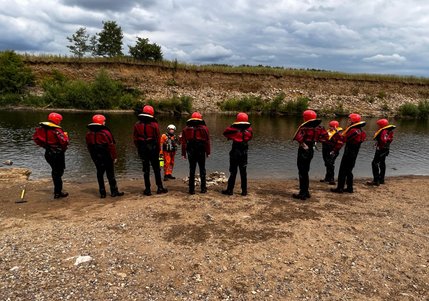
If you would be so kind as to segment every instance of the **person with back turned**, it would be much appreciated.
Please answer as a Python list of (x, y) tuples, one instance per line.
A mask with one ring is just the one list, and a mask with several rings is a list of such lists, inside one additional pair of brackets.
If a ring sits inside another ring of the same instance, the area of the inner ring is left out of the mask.
[(241, 112), (237, 114), (235, 122), (224, 130), (223, 135), (229, 140), (233, 141), (231, 150), (229, 154), (230, 160), (230, 167), (229, 165), (230, 176), (228, 180), (227, 189), (222, 191), (223, 194), (229, 195), (233, 195), (233, 194), (238, 168), (240, 172), (242, 195), (247, 195), (247, 171), (246, 171), (248, 160), (248, 142), (253, 138), (253, 133), (250, 122), (248, 120), (248, 114)]
[(303, 112), (303, 118), (304, 122), (300, 125), (295, 134), (293, 140), (296, 140), (299, 144), (297, 159), (297, 163), (299, 174), (299, 194), (293, 194), (292, 197), (296, 199), (305, 200), (311, 197), (309, 190), (309, 176), (310, 164), (314, 154), (314, 147), (316, 142), (323, 142), (327, 140), (328, 133), (321, 125), (320, 127), (321, 120), (317, 118), (316, 112), (312, 110), (307, 110)]
[[(338, 180), (337, 187), (330, 190), (336, 193), (341, 193), (345, 192), (352, 193), (354, 192), (353, 185), (353, 173), (352, 173), (362, 142), (364, 142), (366, 138), (366, 132), (362, 129), (366, 122), (361, 120), (361, 116), (355, 113), (349, 114), (349, 126), (342, 132), (343, 138), (345, 142), (345, 148), (341, 162), (338, 176)], [(344, 187), (347, 183), (347, 187), (345, 190)]]
[(373, 180), (367, 183), (367, 185), (374, 186), (378, 186), (385, 183), (385, 176), (386, 166), (385, 161), (387, 156), (389, 155), (390, 145), (393, 140), (393, 130), (397, 127), (388, 123), (388, 119), (379, 119), (377, 122), (379, 129), (374, 135), (373, 139), (376, 140), (376, 149), (374, 157), (372, 164)]
[(324, 179), (320, 180), (320, 182), (326, 182), (330, 185), (335, 185), (335, 181), (334, 177), (335, 173), (335, 161), (338, 155), (340, 150), (344, 143), (343, 140), (343, 136), (341, 135), (342, 129), (339, 125), (339, 122), (335, 120), (329, 121), (328, 138), (326, 141), (322, 143), (322, 154), (324, 162), (326, 169), (326, 173)]
[(54, 197), (55, 199), (67, 197), (68, 193), (62, 191), (63, 187), (62, 177), (65, 169), (65, 152), (67, 149), (69, 142), (68, 134), (64, 132), (60, 124), (63, 118), (60, 114), (53, 112), (48, 115), (48, 122), (41, 122), (39, 127), (36, 130), (33, 136), (33, 139), (37, 145), (45, 148), (45, 158), (52, 170), (51, 174), (52, 176), (54, 187)]
[(151, 196), (150, 169), (151, 164), (154, 172), (157, 189), (157, 194), (167, 193), (168, 191), (163, 185), (161, 177), (159, 157), (160, 149), (160, 134), (158, 122), (154, 117), (154, 111), (153, 107), (149, 105), (145, 105), (141, 114), (137, 115), (139, 120), (134, 126), (134, 131), (133, 138), (143, 165), (144, 181), (145, 186), (144, 195)]
[(189, 162), (189, 194), (195, 194), (195, 175), (196, 165), (198, 164), (200, 172), (201, 186), (201, 193), (207, 193), (205, 163), (206, 157), (210, 156), (210, 140), (209, 131), (202, 116), (199, 112), (194, 112), (191, 116), (191, 118), (187, 120), (185, 128), (182, 131), (181, 137), (182, 145), (182, 156), (185, 160), (187, 158)]
[(117, 161), (117, 154), (115, 145), (115, 141), (111, 132), (105, 125), (106, 119), (104, 115), (97, 114), (92, 117), (92, 122), (87, 126), (89, 130), (86, 136), (86, 143), (92, 159), (96, 167), (97, 173), (97, 181), (98, 179), (100, 198), (106, 198), (106, 192), (104, 180), (104, 173), (106, 173), (110, 188), (111, 196), (115, 197), (124, 195), (124, 193), (119, 191), (117, 185), (114, 172), (114, 165)]

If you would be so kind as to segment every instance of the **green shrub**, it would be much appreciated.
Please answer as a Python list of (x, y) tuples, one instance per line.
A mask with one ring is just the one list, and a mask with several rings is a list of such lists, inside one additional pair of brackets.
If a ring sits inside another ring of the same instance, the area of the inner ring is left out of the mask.
[(306, 97), (301, 97), (296, 100), (289, 100), (286, 104), (282, 106), (281, 111), (282, 112), (289, 115), (299, 115), (308, 108), (308, 103), (310, 99)]
[(227, 100), (220, 104), (221, 109), (224, 111), (241, 111), (245, 112), (256, 111), (258, 112), (263, 111), (264, 107), (264, 103), (261, 98), (260, 96), (247, 96), (240, 99), (231, 99)]
[(404, 117), (417, 117), (419, 114), (419, 110), (418, 106), (412, 103), (405, 103), (398, 108), (399, 114)]
[(45, 93), (43, 97), (45, 103), (55, 107), (85, 109), (91, 109), (132, 108), (135, 104), (139, 95), (139, 91), (125, 88), (121, 83), (110, 78), (106, 71), (102, 70), (96, 75), (94, 82), (86, 82), (82, 80), (69, 80), (58, 71), (54, 71), (51, 77), (45, 80), (42, 84)]
[[(145, 105), (146, 104), (153, 106), (156, 112), (161, 113), (167, 113), (176, 115), (180, 115), (183, 113), (188, 113), (192, 112), (192, 98), (189, 96), (182, 96), (180, 97), (173, 97), (169, 99), (165, 99), (158, 101), (151, 99), (145, 101)], [(138, 110), (142, 110), (139, 107)]]
[(421, 100), (423, 101), (419, 101), (418, 105), (419, 115), (418, 113), (419, 118), (426, 119), (429, 117), (429, 101), (427, 100)]
[(4, 106), (19, 105), (22, 100), (22, 96), (18, 94), (11, 93), (7, 93), (7, 94), (0, 95), (0, 106)]
[(22, 94), (25, 92), (26, 87), (34, 85), (34, 76), (29, 68), (25, 66), (20, 56), (13, 51), (5, 51), (0, 53), (0, 94), (9, 94), (13, 93)]

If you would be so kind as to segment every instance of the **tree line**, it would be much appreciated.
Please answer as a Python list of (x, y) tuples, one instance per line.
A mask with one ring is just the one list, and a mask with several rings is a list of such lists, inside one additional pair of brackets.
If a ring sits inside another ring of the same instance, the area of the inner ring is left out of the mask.
[[(100, 32), (90, 36), (85, 27), (81, 27), (71, 36), (66, 39), (71, 43), (67, 47), (73, 55), (79, 58), (86, 56), (116, 57), (120, 56), (124, 56), (123, 50), (123, 32), (121, 27), (114, 21), (102, 21), (103, 28)], [(150, 43), (148, 38), (137, 37), (136, 43), (134, 46), (128, 45), (130, 55), (136, 60), (151, 61), (161, 61), (163, 58), (161, 47), (155, 43)]]

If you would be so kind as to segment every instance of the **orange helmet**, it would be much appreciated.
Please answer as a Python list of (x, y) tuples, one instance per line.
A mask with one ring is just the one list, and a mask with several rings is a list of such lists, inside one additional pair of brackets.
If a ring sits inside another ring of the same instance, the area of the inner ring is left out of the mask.
[(389, 123), (387, 119), (380, 119), (377, 121), (377, 125), (381, 128), (386, 127)]
[(243, 112), (239, 112), (241, 113), (238, 113), (236, 117), (236, 121), (234, 122), (248, 122), (249, 119), (247, 114)]
[(94, 115), (92, 118), (93, 123), (97, 123), (98, 124), (103, 125), (106, 120), (105, 116), (100, 114), (96, 114), (98, 115)]
[(153, 107), (149, 105), (145, 105), (143, 108), (143, 113), (153, 116), (154, 114), (154, 109)]
[(359, 114), (353, 113), (349, 115), (349, 118), (352, 123), (357, 123), (361, 121), (361, 116)]
[(303, 113), (303, 117), (304, 121), (313, 120), (311, 119), (316, 119), (317, 115), (315, 111), (311, 110), (305, 110)]
[(193, 114), (192, 112), (191, 118), (193, 119), (197, 119), (201, 120), (203, 119), (202, 115), (198, 112), (194, 112)]
[(331, 127), (335, 128), (339, 127), (339, 122), (335, 120), (333, 120), (329, 122), (329, 127)]
[(52, 122), (57, 125), (59, 125), (63, 118), (62, 115), (54, 112), (53, 112), (48, 115), (48, 120)]

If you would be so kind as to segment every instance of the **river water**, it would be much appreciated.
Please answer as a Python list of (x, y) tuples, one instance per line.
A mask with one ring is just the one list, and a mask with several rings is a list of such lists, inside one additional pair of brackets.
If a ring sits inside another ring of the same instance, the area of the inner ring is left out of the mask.
[[(297, 127), (301, 122), (300, 118), (288, 117), (250, 116), (255, 136), (249, 146), (249, 159), (248, 170), (249, 178), (260, 179), (264, 178), (283, 179), (297, 177), (296, 157), (297, 153), (297, 143), (290, 141)], [(31, 179), (45, 178), (50, 176), (50, 169), (43, 156), (44, 150), (36, 146), (32, 140), (34, 129), (40, 121), (46, 121), (47, 112), (17, 111), (0, 111), (0, 163), (6, 160), (13, 160), (13, 166), (32, 169)], [(413, 120), (391, 120), (398, 127), (395, 131), (395, 139), (391, 146), (391, 152), (387, 159), (387, 176), (414, 175), (429, 175), (429, 122)], [(95, 169), (85, 145), (86, 126), (91, 120), (92, 113), (78, 113), (64, 112), (62, 126), (69, 134), (72, 143), (66, 153), (66, 165), (65, 180), (80, 180), (90, 177), (95, 177)], [(116, 172), (118, 177), (142, 178), (142, 167), (132, 140), (133, 126), (137, 119), (133, 113), (106, 113), (107, 123), (115, 137), (119, 156)], [(207, 172), (222, 171), (228, 175), (230, 143), (222, 135), (223, 130), (233, 121), (234, 117), (218, 114), (204, 116), (210, 131), (212, 143), (212, 155), (207, 161)], [(375, 152), (374, 143), (371, 139), (377, 128), (375, 119), (366, 119), (367, 123), (365, 127), (369, 139), (362, 144), (354, 172), (356, 177), (371, 177), (371, 161)], [(322, 177), (325, 173), (320, 146), (316, 152), (311, 166), (310, 177), (316, 179)], [(170, 123), (176, 124), (179, 133), (188, 118), (176, 118), (162, 115), (158, 119), (162, 133)], [(176, 156), (175, 175), (182, 178), (188, 174), (188, 163), (181, 158), (180, 153)], [(336, 161), (336, 175), (341, 159), (343, 149)], [(340, 124), (345, 127), (346, 119), (340, 120)], [(324, 126), (330, 120), (322, 118)]]

